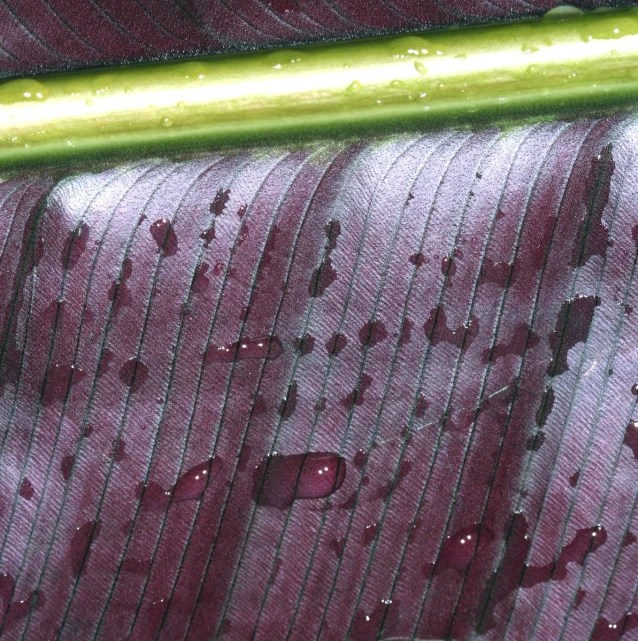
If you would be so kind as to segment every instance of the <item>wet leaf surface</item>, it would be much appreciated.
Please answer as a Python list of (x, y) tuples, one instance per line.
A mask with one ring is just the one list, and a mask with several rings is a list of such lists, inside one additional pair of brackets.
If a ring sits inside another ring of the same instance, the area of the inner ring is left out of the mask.
[(19, 177), (1, 184), (0, 343), (1, 416), (0, 571), (3, 639), (301, 639), (451, 638), (630, 639), (635, 625), (636, 501), (636, 246), (637, 124), (631, 119), (536, 125), (503, 133), (493, 130), (392, 138), (380, 143), (234, 154), (177, 163), (149, 161), (67, 178)]

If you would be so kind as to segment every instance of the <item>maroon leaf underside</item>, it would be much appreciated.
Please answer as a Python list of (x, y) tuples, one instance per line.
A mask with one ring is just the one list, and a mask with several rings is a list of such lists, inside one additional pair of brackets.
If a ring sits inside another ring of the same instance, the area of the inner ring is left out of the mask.
[(377, 639), (620, 639), (635, 638), (637, 496), (636, 353), (637, 124), (634, 120), (543, 124), (509, 132), (449, 133), (393, 138), (381, 143), (213, 157), (176, 164), (148, 161), (61, 180), (25, 176), (0, 184), (0, 362), (2, 442), (0, 476), (0, 598), (2, 639)]
[[(423, 29), (439, 26), (509, 19), (538, 15), (560, 4), (560, 0), (435, 0), (424, 2), (404, 0), (183, 0), (172, 2), (162, 0), (6, 0), (0, 6), (0, 76), (135, 61), (293, 43)], [(571, 4), (587, 9), (624, 3), (611, 0), (573, 0)]]

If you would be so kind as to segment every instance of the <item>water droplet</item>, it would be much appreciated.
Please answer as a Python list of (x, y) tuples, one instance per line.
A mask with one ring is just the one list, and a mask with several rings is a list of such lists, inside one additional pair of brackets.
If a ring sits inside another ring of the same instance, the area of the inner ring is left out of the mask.
[(173, 119), (167, 116), (165, 116), (161, 118), (160, 123), (161, 126), (167, 128), (171, 127), (174, 123)]
[(165, 490), (156, 482), (150, 481), (145, 484), (141, 482), (136, 486), (135, 491), (137, 498), (141, 500), (141, 505), (144, 509), (164, 511), (170, 503), (171, 494), (171, 490)]
[(113, 443), (113, 458), (115, 462), (120, 462), (126, 458), (125, 447), (125, 443), (123, 439), (115, 439)]
[(377, 522), (372, 524), (368, 525), (364, 528), (362, 535), (362, 541), (363, 545), (370, 545), (374, 540), (377, 534), (378, 526)]
[(573, 488), (575, 488), (578, 482), (580, 474), (580, 470), (577, 470), (569, 477), (568, 482), (569, 480), (569, 485)]
[(326, 342), (325, 346), (327, 351), (329, 355), (338, 356), (342, 350), (346, 347), (347, 343), (347, 339), (345, 335), (338, 333), (333, 333), (330, 339)]
[(538, 566), (528, 565), (525, 570), (522, 583), (523, 587), (531, 587), (537, 584), (551, 580), (563, 581), (567, 576), (567, 565), (571, 562), (583, 567), (586, 557), (607, 542), (607, 534), (605, 529), (600, 526), (596, 526), (591, 528), (579, 529), (571, 542), (563, 547), (557, 560)]
[(468, 348), (480, 331), (478, 319), (473, 315), (469, 322), (462, 325), (455, 329), (450, 329), (447, 324), (447, 318), (443, 306), (439, 305), (431, 311), (429, 316), (424, 325), (425, 336), (434, 345), (444, 342), (452, 344), (464, 350)]
[(441, 266), (441, 271), (444, 276), (449, 277), (453, 277), (456, 273), (456, 264), (453, 258), (447, 256), (442, 259)]
[(314, 350), (315, 345), (315, 341), (314, 337), (309, 334), (305, 334), (297, 339), (296, 338), (294, 344), (296, 349), (301, 357), (311, 354)]
[(186, 105), (184, 101), (180, 101), (177, 103), (177, 107), (180, 109), (183, 109), (187, 106)]
[(36, 80), (31, 78), (24, 78), (3, 82), (0, 86), (0, 104), (5, 105), (9, 105), (20, 102), (40, 102), (47, 99), (49, 95), (49, 91), (43, 84)]
[[(593, 319), (595, 308), (600, 305), (600, 298), (593, 296), (584, 296), (580, 295), (572, 299), (564, 302), (558, 315), (555, 331), (550, 336), (549, 342), (552, 353), (552, 362), (548, 369), (548, 375), (553, 376), (561, 374), (568, 369), (567, 355), (569, 350), (578, 343), (586, 341), (589, 334), (589, 329)], [(638, 385), (636, 393), (638, 396)]]
[(630, 448), (636, 461), (638, 458), (638, 421), (632, 421), (627, 425), (624, 439), (623, 444)]
[(221, 468), (221, 461), (218, 457), (214, 457), (209, 460), (201, 463), (192, 467), (179, 478), (174, 487), (172, 495), (173, 500), (177, 502), (188, 500), (197, 500), (202, 496), (212, 479), (216, 477)]
[(191, 287), (193, 293), (199, 294), (205, 292), (208, 288), (210, 284), (210, 279), (206, 276), (206, 272), (207, 272), (210, 266), (206, 263), (202, 262), (196, 269)]
[(73, 269), (78, 263), (86, 249), (90, 236), (90, 227), (85, 223), (80, 223), (75, 230), (69, 232), (68, 236), (64, 243), (60, 257), (61, 264), (64, 269)]
[(419, 61), (414, 61), (414, 66), (417, 72), (421, 75), (426, 75), (427, 71), (427, 69), (423, 63)]
[(359, 385), (349, 394), (339, 402), (348, 410), (352, 409), (355, 405), (360, 407), (364, 402), (364, 392), (371, 386), (373, 379), (370, 375), (363, 373), (360, 378)]
[(361, 85), (359, 81), (355, 80), (348, 86), (347, 90), (350, 92), (354, 93), (358, 93), (361, 89)]
[(200, 239), (204, 240), (203, 248), (208, 248), (210, 244), (216, 237), (215, 225), (213, 221), (208, 229), (204, 230), (200, 235)]
[(94, 104), (92, 99), (88, 98), (87, 100), (86, 98), (85, 104), (88, 106), (93, 106), (93, 104)]
[(423, 253), (418, 252), (411, 255), (408, 260), (413, 265), (418, 268), (425, 264), (429, 263), (429, 260), (425, 257)]
[(237, 238), (237, 246), (240, 246), (248, 237), (250, 233), (250, 229), (247, 223), (245, 221), (240, 228)]
[(210, 206), (210, 212), (217, 217), (222, 215), (230, 198), (231, 190), (229, 189), (224, 189), (219, 188)]
[(412, 331), (414, 327), (414, 322), (406, 317), (403, 321), (399, 337), (398, 346), (401, 347), (410, 343), (412, 338)]
[(24, 478), (20, 487), (19, 494), (21, 497), (29, 501), (31, 500), (34, 494), (34, 490), (33, 486), (30, 481), (26, 478)]
[(164, 257), (169, 257), (175, 255), (178, 250), (178, 243), (176, 234), (169, 220), (164, 218), (156, 221), (150, 225), (149, 230), (158, 247), (158, 252), (161, 252)]
[(405, 83), (403, 81), (396, 79), (391, 81), (390, 86), (393, 88), (399, 88), (403, 87)]
[(415, 408), (415, 416), (418, 418), (423, 418), (427, 410), (430, 406), (430, 402), (421, 395), (419, 395)]
[(345, 539), (341, 538), (337, 539), (333, 539), (329, 544), (329, 548), (334, 551), (337, 558), (341, 558), (344, 550), (345, 544)]
[(333, 452), (311, 452), (306, 454), (286, 455), (275, 454), (265, 457), (255, 469), (253, 475), (253, 498), (258, 505), (285, 509), (291, 506), (295, 500), (324, 498), (329, 496), (341, 487), (346, 475), (346, 460)]
[(61, 465), (61, 470), (64, 481), (68, 481), (69, 477), (70, 477), (75, 459), (74, 455), (68, 455), (62, 458)]
[(356, 641), (375, 641), (378, 639), (387, 639), (390, 641), (393, 639), (408, 639), (413, 637), (397, 637), (393, 635), (391, 631), (397, 629), (401, 615), (400, 610), (400, 601), (396, 599), (392, 601), (383, 598), (378, 605), (372, 610), (367, 610), (359, 609), (354, 617), (352, 625), (350, 638)]
[(353, 459), (353, 464), (356, 469), (362, 470), (367, 460), (367, 456), (366, 452), (362, 450), (358, 450), (356, 454)]
[(98, 539), (101, 528), (101, 522), (99, 521), (89, 521), (81, 526), (77, 527), (71, 541), (69, 553), (70, 561), (73, 572), (78, 577), (86, 566), (90, 556), (90, 549), (93, 543)]
[[(151, 559), (142, 559), (127, 557), (123, 561), (121, 571), (136, 575), (146, 576), (150, 569), (151, 563)], [(127, 536), (130, 528), (128, 528), (126, 532)]]
[(83, 379), (84, 375), (84, 371), (80, 368), (72, 364), (56, 363), (51, 364), (48, 370), (44, 392), (42, 398), (42, 404), (46, 406), (50, 405), (55, 401), (64, 401), (69, 393), (71, 385)]
[(381, 320), (373, 320), (375, 321), (370, 321), (361, 327), (358, 334), (362, 348), (366, 347), (371, 348), (387, 339), (388, 334), (384, 324)]
[(253, 339), (246, 339), (224, 346), (219, 346), (212, 343), (207, 349), (205, 358), (207, 362), (223, 362), (227, 363), (235, 360), (266, 359), (276, 359), (284, 353), (284, 349), (277, 335), (270, 337), (261, 337)]
[(281, 402), (278, 410), (281, 417), (285, 420), (290, 418), (294, 412), (296, 408), (298, 397), (298, 385), (296, 381), (293, 381), (290, 385), (286, 397)]
[(557, 6), (551, 9), (544, 14), (543, 19), (558, 20), (562, 20), (566, 18), (582, 15), (583, 11), (577, 7), (570, 5), (566, 4)]
[(451, 535), (447, 536), (442, 546), (436, 565), (436, 571), (438, 572), (448, 568), (452, 568), (461, 571), (465, 569), (479, 552), (481, 552), (494, 538), (494, 534), (488, 527), (475, 524), (470, 526), (463, 528)]
[(142, 386), (148, 378), (148, 369), (145, 365), (135, 358), (131, 358), (124, 363), (121, 367), (118, 375), (120, 379), (127, 387), (131, 388), (131, 393), (137, 392)]
[(638, 628), (638, 615), (630, 612), (622, 616), (616, 622), (611, 622), (603, 616), (598, 618), (591, 636), (591, 641), (619, 641), (621, 639), (629, 638), (625, 633)]

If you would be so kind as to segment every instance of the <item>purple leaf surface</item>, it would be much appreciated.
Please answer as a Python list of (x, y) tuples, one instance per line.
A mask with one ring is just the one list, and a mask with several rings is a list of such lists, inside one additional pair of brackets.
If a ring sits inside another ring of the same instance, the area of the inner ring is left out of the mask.
[[(12, 641), (235, 640), (514, 639), (611, 641), (637, 639), (638, 368), (635, 277), (638, 237), (638, 122), (619, 118), (498, 130), (397, 137), (372, 143), (248, 151), (177, 163), (151, 160), (61, 179), (32, 173), (0, 184), (0, 638)], [(559, 0), (525, 0), (418, 2), (411, 0), (135, 0), (8, 0), (0, 6), (0, 74), (8, 75), (364, 35), (542, 14)], [(573, 2), (587, 10), (609, 4), (602, 0)]]
[(2, 447), (0, 474), (0, 638), (10, 640), (349, 639), (633, 639), (638, 633), (636, 614), (638, 398), (636, 252), (638, 123), (630, 118), (493, 130), (393, 138), (380, 142), (215, 156), (179, 163), (147, 161), (62, 179), (23, 176), (0, 184), (0, 360)]
[[(176, 0), (172, 2), (160, 0), (6, 0), (0, 6), (0, 76), (153, 59), (329, 39), (335, 39), (400, 31), (421, 30), (433, 27), (537, 16), (562, 3), (558, 0), (440, 0), (424, 2), (413, 0)], [(611, 0), (574, 0), (570, 3), (586, 10), (620, 3)]]

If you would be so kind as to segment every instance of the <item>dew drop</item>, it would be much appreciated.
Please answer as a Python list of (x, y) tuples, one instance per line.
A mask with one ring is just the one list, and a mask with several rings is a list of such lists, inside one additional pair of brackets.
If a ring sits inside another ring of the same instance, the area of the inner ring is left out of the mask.
[(463, 528), (451, 535), (447, 536), (442, 546), (437, 563), (437, 571), (441, 571), (448, 568), (452, 568), (460, 571), (465, 569), (479, 552), (487, 546), (494, 538), (493, 532), (488, 528), (479, 524), (476, 524)]
[(331, 540), (329, 544), (329, 548), (334, 551), (335, 554), (338, 559), (342, 556), (344, 550), (345, 544), (345, 539), (341, 538)]
[(210, 208), (210, 212), (217, 217), (222, 215), (230, 198), (231, 189), (225, 189), (220, 188), (217, 192), (211, 203)]
[(330, 339), (326, 342), (325, 346), (327, 351), (329, 355), (338, 356), (342, 350), (346, 347), (347, 343), (347, 339), (345, 335), (338, 333), (333, 333)]
[(287, 455), (273, 454), (264, 458), (254, 469), (253, 478), (253, 499), (257, 505), (285, 509), (291, 506), (295, 500), (324, 498), (329, 496), (341, 487), (346, 475), (346, 460), (333, 452), (311, 452), (306, 454)]
[(567, 564), (575, 563), (583, 568), (586, 557), (607, 542), (607, 532), (602, 526), (595, 526), (591, 528), (578, 529), (572, 541), (563, 547), (557, 559), (544, 565), (530, 565), (526, 567), (522, 583), (523, 587), (529, 587), (552, 580), (561, 581), (567, 577)]
[(167, 116), (165, 116), (161, 118), (160, 123), (161, 126), (166, 128), (170, 128), (174, 123), (173, 119)]
[(77, 527), (70, 544), (69, 555), (71, 565), (74, 575), (79, 576), (87, 564), (90, 554), (90, 549), (92, 545), (99, 536), (101, 528), (101, 522), (99, 521), (89, 521), (81, 526)]
[(371, 348), (387, 339), (388, 334), (384, 324), (381, 320), (375, 320), (367, 323), (360, 328), (359, 333), (359, 338), (362, 348)]
[(177, 502), (188, 500), (197, 500), (203, 495), (211, 480), (216, 477), (221, 468), (221, 460), (215, 457), (192, 467), (179, 478), (174, 487), (172, 495), (173, 500)]
[(301, 357), (311, 354), (314, 350), (315, 345), (315, 341), (314, 337), (309, 334), (305, 334), (297, 339), (296, 338), (294, 344), (296, 349)]
[(359, 81), (355, 80), (348, 86), (347, 90), (352, 93), (358, 93), (361, 89), (361, 85)]
[(296, 381), (293, 381), (289, 386), (286, 396), (281, 402), (279, 406), (279, 415), (285, 420), (289, 419), (296, 409), (298, 398), (298, 385)]
[(359, 449), (353, 459), (353, 464), (356, 469), (362, 470), (366, 462), (367, 458), (365, 451)]
[(207, 349), (205, 358), (206, 362), (224, 362), (228, 363), (237, 360), (267, 359), (271, 360), (277, 358), (283, 354), (284, 349), (277, 335), (270, 337), (261, 337), (253, 339), (243, 339), (237, 342), (223, 346), (212, 344)]
[(214, 276), (218, 276), (221, 275), (224, 269), (224, 263), (220, 262), (217, 262), (213, 268), (212, 272)]
[(353, 409), (356, 406), (360, 406), (364, 403), (366, 390), (372, 385), (373, 379), (370, 375), (363, 373), (360, 378), (358, 386), (351, 392), (346, 397), (342, 398), (340, 402), (342, 406), (349, 410)]
[(148, 368), (142, 363), (135, 358), (131, 358), (124, 363), (121, 367), (118, 375), (120, 379), (125, 385), (131, 389), (131, 393), (137, 392), (142, 386), (148, 378)]
[(200, 294), (206, 291), (210, 284), (210, 279), (206, 275), (206, 273), (210, 267), (207, 263), (203, 262), (196, 268), (191, 287), (192, 291), (196, 294)]
[(598, 618), (591, 636), (591, 641), (618, 641), (622, 638), (629, 638), (625, 634), (638, 627), (638, 614), (629, 612), (614, 621), (610, 621), (603, 616)]
[(426, 75), (427, 71), (427, 69), (423, 63), (419, 61), (414, 61), (414, 66), (417, 72), (421, 75)]
[(72, 470), (75, 458), (73, 455), (68, 455), (62, 458), (61, 465), (61, 470), (64, 481), (68, 481), (70, 477)]
[(583, 11), (577, 7), (570, 5), (566, 4), (557, 6), (551, 9), (544, 14), (543, 19), (557, 20), (561, 20), (570, 17), (581, 15), (583, 14)]
[(29, 501), (31, 500), (34, 494), (34, 490), (33, 486), (30, 481), (26, 478), (24, 478), (19, 491), (19, 495), (23, 498)]
[(627, 446), (633, 453), (634, 459), (638, 460), (638, 421), (631, 420), (626, 428), (623, 444)]
[(362, 535), (362, 541), (363, 545), (370, 545), (374, 540), (377, 534), (378, 530), (378, 526), (377, 522), (372, 524), (368, 525), (364, 528)]
[(178, 243), (176, 234), (169, 220), (164, 218), (151, 223), (149, 230), (158, 247), (158, 251), (162, 253), (164, 257), (169, 257), (175, 255), (178, 250)]
[(141, 482), (136, 486), (135, 491), (137, 498), (141, 500), (141, 507), (150, 510), (159, 510), (161, 511), (166, 510), (170, 502), (171, 494), (171, 490), (165, 490), (156, 482), (150, 480), (147, 484)]
[[(151, 563), (151, 559), (141, 559), (132, 557), (128, 557), (124, 559), (121, 570), (128, 573), (142, 576), (146, 576), (150, 569)], [(128, 529), (125, 533), (128, 534)]]
[(0, 85), (0, 104), (7, 105), (13, 104), (19, 102), (40, 102), (48, 98), (49, 93), (45, 86), (37, 80), (29, 78), (24, 78), (5, 82)]

